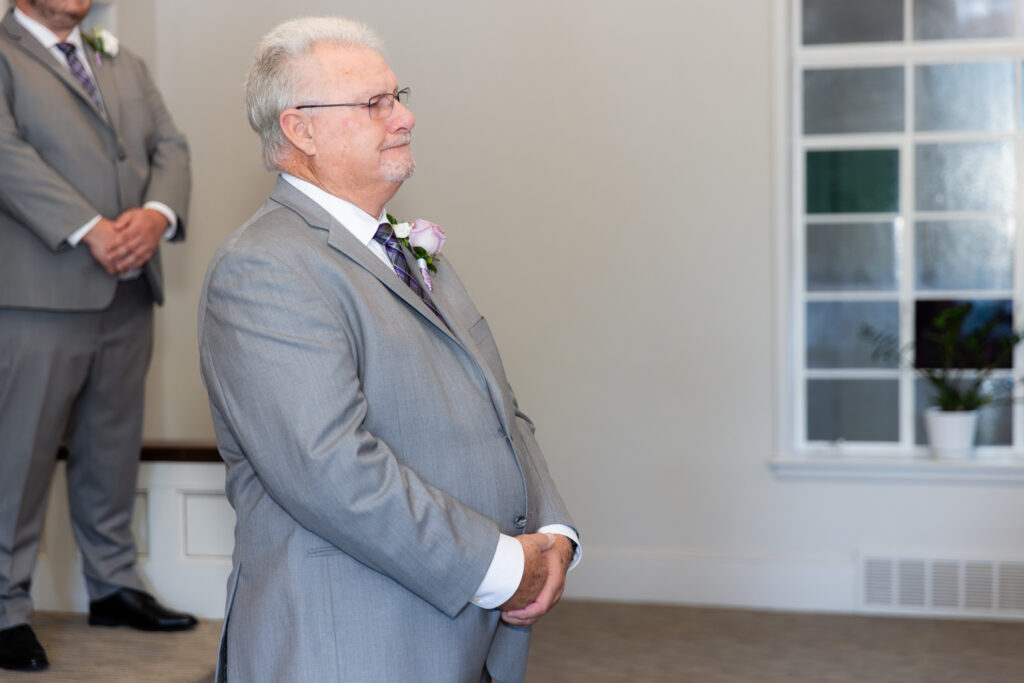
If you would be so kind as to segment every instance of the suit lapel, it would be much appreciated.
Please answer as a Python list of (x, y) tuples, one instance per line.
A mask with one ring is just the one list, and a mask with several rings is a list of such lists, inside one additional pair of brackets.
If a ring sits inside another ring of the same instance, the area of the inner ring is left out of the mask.
[[(432, 296), (432, 301), (441, 313), (455, 337), (470, 356), (481, 371), (485, 379), (492, 402), (504, 426), (508, 430), (512, 417), (512, 407), (506, 404), (505, 398), (504, 387), (480, 353), (477, 346), (468, 329), (460, 324), (455, 316), (450, 314), (450, 310), (443, 294), (439, 289), (436, 296)], [(416, 277), (422, 287), (426, 288), (421, 277)], [(420, 275), (418, 265), (414, 270)], [(407, 258), (411, 258), (411, 254), (407, 253)]]
[[(97, 53), (86, 43), (85, 48), (85, 57), (91, 60), (90, 65), (96, 85), (100, 93), (104, 108), (102, 112), (94, 106), (95, 110), (108, 119), (114, 129), (118, 129), (118, 120), (120, 113), (115, 103), (120, 102), (119, 94), (113, 72), (112, 58), (97, 57)], [(85, 94), (89, 104), (93, 104), (85, 91), (84, 87), (79, 86), (80, 91)]]
[[(59, 79), (89, 106), (104, 122), (108, 122), (107, 118), (92, 100), (82, 84), (76, 79), (64, 65), (58, 62), (57, 57), (21, 26), (15, 18), (12, 9), (4, 18), (0, 25), (7, 36), (23, 50), (32, 56), (45, 66)], [(91, 58), (91, 53), (83, 54), (83, 58)], [(87, 53), (90, 48), (86, 47)]]
[[(403, 252), (413, 277), (421, 287), (431, 295), (431, 300), (442, 316), (443, 322), (428, 308), (414, 291), (396, 276), (393, 269), (386, 266), (371, 253), (370, 258), (383, 268), (389, 275), (385, 278), (378, 277), (405, 300), (415, 305), (416, 309), (431, 323), (457, 342), (462, 349), (469, 355), (482, 374), (496, 412), (507, 430), (512, 414), (506, 409), (503, 388), (478, 350), (475, 342), (467, 329), (461, 325), (452, 313), (440, 289), (436, 290), (436, 294), (426, 287), (422, 274), (413, 254), (403, 246)], [(339, 226), (354, 242), (358, 242), (347, 229)]]
[(457, 342), (459, 341), (452, 332), (424, 303), (411, 288), (399, 279), (393, 269), (384, 263), (363, 244), (356, 239), (348, 229), (334, 219), (328, 212), (291, 185), (281, 177), (269, 197), (295, 210), (311, 224), (328, 232), (328, 245), (340, 252), (366, 270), (376, 278), (394, 294), (404, 301), (428, 322)]
[[(270, 198), (296, 211), (310, 224), (328, 232), (328, 245), (338, 251), (370, 273), (395, 295), (407, 303), (417, 314), (452, 340), (469, 355), (483, 376), (496, 411), (507, 429), (510, 417), (505, 405), (504, 390), (477, 349), (476, 344), (466, 328), (460, 325), (448, 308), (440, 292), (430, 298), (445, 320), (440, 320), (411, 288), (398, 278), (392, 267), (384, 263), (324, 209), (279, 176)], [(426, 289), (422, 276), (412, 254), (403, 249), (414, 278)]]
[[(483, 374), (494, 406), (506, 429), (511, 419), (511, 406), (506, 406), (504, 395), (504, 388), (479, 352), (475, 341), (467, 329), (459, 323), (457, 317), (452, 314), (444, 292), (440, 287), (434, 293), (427, 287), (421, 270), (413, 253), (403, 246), (403, 253), (411, 270), (411, 275), (423, 290), (430, 294), (432, 303), (440, 312), (449, 333), (471, 357)], [(437, 316), (433, 315), (409, 287), (399, 281), (404, 291), (421, 304), (422, 310), (427, 311), (429, 319), (436, 324)], [(440, 284), (442, 278), (436, 278), (433, 282)]]
[[(392, 267), (384, 263), (364, 245), (359, 242), (347, 228), (331, 218), (330, 220), (328, 244), (337, 250), (341, 251), (372, 274), (397, 296), (407, 303), (423, 318), (455, 341), (459, 341), (452, 331), (423, 301), (408, 285), (399, 278)], [(409, 263), (410, 271), (418, 271), (414, 261)], [(405, 252), (407, 263), (411, 255)], [(352, 248), (355, 244), (362, 248)]]

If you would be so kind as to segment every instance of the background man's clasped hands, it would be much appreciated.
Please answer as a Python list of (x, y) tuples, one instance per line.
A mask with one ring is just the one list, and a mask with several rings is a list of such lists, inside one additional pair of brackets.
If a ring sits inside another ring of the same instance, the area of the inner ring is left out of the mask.
[(131, 208), (112, 221), (102, 217), (98, 221), (88, 232), (83, 239), (92, 255), (109, 274), (115, 275), (139, 268), (149, 261), (155, 253), (169, 224), (167, 218), (157, 210), (144, 208)]

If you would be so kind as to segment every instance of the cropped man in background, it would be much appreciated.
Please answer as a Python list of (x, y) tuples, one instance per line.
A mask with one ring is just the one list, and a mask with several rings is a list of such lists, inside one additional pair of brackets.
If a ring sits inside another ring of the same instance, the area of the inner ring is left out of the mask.
[(135, 568), (136, 554), (131, 525), (142, 433), (144, 382), (153, 343), (153, 303), (162, 303), (164, 291), (159, 252), (160, 241), (183, 239), (190, 187), (189, 151), (140, 59), (120, 46), (110, 33), (83, 34), (78, 27), (91, 7), (91, 0), (17, 0), (0, 23), (0, 668), (36, 671), (48, 667), (46, 654), (29, 625), (33, 610), (29, 591), (56, 454), (62, 439), (66, 442), (68, 491), (73, 528), (82, 556), (90, 603), (89, 624), (160, 630), (192, 628), (193, 617), (167, 610), (146, 593)]

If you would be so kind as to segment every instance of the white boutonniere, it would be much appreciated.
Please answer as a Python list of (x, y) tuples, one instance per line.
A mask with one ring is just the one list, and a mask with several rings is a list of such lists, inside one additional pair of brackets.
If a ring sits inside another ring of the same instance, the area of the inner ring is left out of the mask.
[(433, 291), (432, 284), (428, 271), (437, 273), (437, 269), (434, 263), (435, 257), (439, 255), (446, 239), (444, 231), (437, 225), (423, 219), (416, 219), (411, 224), (407, 222), (399, 222), (390, 214), (386, 214), (387, 219), (393, 227), (395, 235), (415, 256), (425, 284), (429, 291)]
[(102, 61), (101, 56), (112, 58), (116, 56), (119, 50), (119, 40), (109, 31), (98, 26), (94, 26), (90, 31), (81, 33), (83, 39), (93, 50), (97, 68), (102, 65)]

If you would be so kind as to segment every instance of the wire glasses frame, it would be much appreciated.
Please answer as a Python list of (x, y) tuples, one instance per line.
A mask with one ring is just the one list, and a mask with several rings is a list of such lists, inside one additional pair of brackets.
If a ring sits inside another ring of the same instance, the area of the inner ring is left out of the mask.
[(407, 105), (410, 97), (410, 87), (405, 87), (393, 93), (381, 93), (370, 98), (367, 102), (355, 103), (313, 104), (296, 106), (295, 109), (305, 109), (339, 107), (366, 107), (370, 118), (376, 120), (387, 118), (393, 110), (396, 99), (400, 104)]

